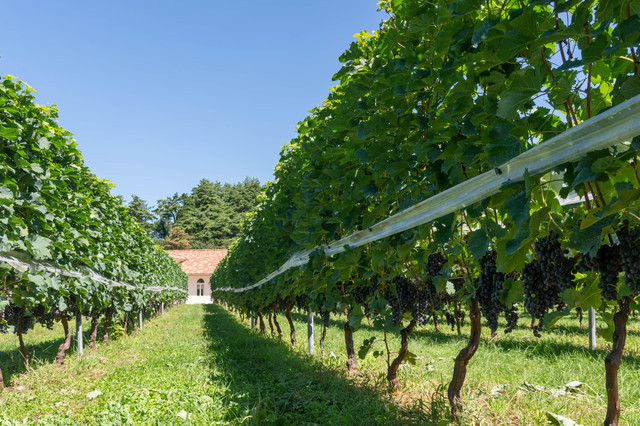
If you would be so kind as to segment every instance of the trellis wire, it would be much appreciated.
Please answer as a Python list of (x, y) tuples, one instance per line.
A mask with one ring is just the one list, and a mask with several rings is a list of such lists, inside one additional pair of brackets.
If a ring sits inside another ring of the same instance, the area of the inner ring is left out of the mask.
[(212, 291), (243, 292), (260, 287), (288, 270), (306, 264), (311, 253), (319, 249), (323, 251), (326, 257), (345, 252), (345, 246), (351, 249), (391, 236), (434, 220), (453, 212), (461, 210), (498, 192), (503, 184), (522, 180), (525, 172), (534, 175), (546, 172), (556, 166), (573, 161), (590, 152), (628, 141), (640, 134), (640, 94), (536, 146), (508, 161), (495, 170), (489, 171), (461, 183), (381, 221), (363, 230), (357, 231), (337, 241), (293, 254), (282, 266), (259, 281), (249, 286), (240, 288), (226, 287), (214, 289)]
[(24, 253), (12, 252), (0, 252), (0, 262), (4, 263), (20, 272), (28, 272), (37, 273), (41, 272), (63, 276), (77, 279), (88, 278), (95, 282), (98, 282), (113, 287), (122, 287), (128, 290), (137, 290), (153, 292), (157, 292), (169, 290), (179, 291), (187, 293), (185, 290), (177, 287), (167, 287), (153, 286), (141, 288), (128, 283), (112, 280), (101, 275), (89, 268), (83, 268), (83, 272), (74, 271), (70, 271), (63, 268), (50, 261), (36, 261)]

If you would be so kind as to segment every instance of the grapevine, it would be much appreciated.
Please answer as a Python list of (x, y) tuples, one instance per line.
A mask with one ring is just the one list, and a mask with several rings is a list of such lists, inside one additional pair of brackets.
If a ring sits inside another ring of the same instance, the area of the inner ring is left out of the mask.
[[(500, 191), (458, 206), (458, 210), (402, 230), (391, 219), (402, 213), (413, 225), (411, 213), (427, 199), (447, 195), (466, 184), (509, 173), (514, 159), (537, 152), (558, 135), (579, 135), (585, 121), (613, 111), (636, 96), (638, 32), (622, 30), (636, 27), (637, 10), (609, 2), (490, 2), (482, 7), (463, 2), (428, 3), (411, 1), (380, 3), (389, 16), (374, 33), (362, 32), (341, 57), (342, 68), (333, 76), (337, 84), (325, 101), (298, 124), (296, 137), (284, 145), (273, 181), (265, 189), (261, 206), (246, 220), (244, 233), (210, 279), (214, 294), (234, 306), (248, 307), (247, 300), (255, 302), (257, 312), (284, 292), (292, 298), (315, 295), (371, 278), (377, 300), (355, 291), (342, 291), (342, 303), (389, 302), (383, 311), (399, 324), (404, 313), (422, 324), (426, 313), (442, 312), (450, 325), (457, 319), (444, 307), (460, 301), (467, 307), (471, 328), (468, 345), (457, 355), (448, 395), (455, 417), (462, 408), (460, 393), (468, 364), (480, 343), (480, 308), (492, 330), (497, 330), (499, 315), (504, 311), (509, 331), (516, 325), (517, 306), (523, 305), (535, 320), (534, 335), (540, 337), (546, 314), (564, 315), (579, 306), (576, 270), (583, 282), (598, 278), (605, 307), (617, 306), (614, 336), (623, 336), (629, 303), (625, 298), (638, 292), (637, 240), (640, 181), (636, 162), (638, 143), (632, 134), (590, 153), (579, 149), (571, 159), (534, 173), (528, 168), (514, 181), (501, 181)], [(441, 282), (464, 276), (454, 295), (442, 291)], [(575, 206), (562, 206), (558, 201), (570, 196), (581, 199)], [(612, 342), (621, 357), (625, 338), (614, 337)], [(615, 424), (620, 414), (608, 409), (607, 422)], [(620, 406), (616, 395), (608, 393), (608, 407)], [(350, 242), (334, 253), (336, 243), (344, 238)], [(376, 239), (366, 237), (374, 229), (382, 230)], [(448, 258), (462, 262), (444, 268)], [(591, 127), (600, 141), (601, 129)], [(403, 344), (412, 329), (404, 329)]]

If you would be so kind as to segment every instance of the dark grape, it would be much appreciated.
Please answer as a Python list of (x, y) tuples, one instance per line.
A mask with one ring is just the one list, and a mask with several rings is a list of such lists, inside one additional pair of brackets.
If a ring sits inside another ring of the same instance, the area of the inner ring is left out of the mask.
[[(424, 279), (408, 278), (401, 276), (394, 277), (391, 281), (392, 286), (385, 289), (383, 295), (389, 302), (392, 311), (394, 323), (398, 324), (405, 313), (409, 313), (419, 326), (424, 326), (435, 312), (442, 310), (445, 304), (457, 303), (457, 297), (444, 292), (438, 294), (433, 279), (440, 274), (447, 261), (446, 257), (441, 253), (436, 252), (429, 255), (427, 262), (427, 275)], [(371, 296), (377, 287), (380, 277), (375, 276), (371, 279), (373, 284), (369, 290), (359, 290)], [(445, 311), (445, 315), (450, 315), (455, 326), (455, 317)], [(464, 280), (458, 280), (457, 285), (462, 286)]]
[(323, 324), (328, 324), (330, 320), (330, 311), (323, 310), (320, 314)]
[(640, 231), (636, 228), (630, 229), (628, 220), (625, 220), (621, 228), (617, 231), (617, 235), (620, 242), (620, 255), (622, 263), (622, 269), (625, 273), (624, 282), (636, 295), (640, 293)]
[(451, 330), (454, 331), (456, 322), (455, 315), (448, 311), (446, 311), (444, 312), (447, 324), (451, 327)]
[(45, 312), (44, 307), (41, 305), (36, 308), (33, 314), (34, 316), (41, 325), (51, 330), (53, 329), (53, 326), (58, 316), (58, 311), (53, 311)]
[[(25, 311), (24, 308), (18, 308), (10, 304), (5, 307), (4, 311), (4, 318), (7, 324), (14, 327), (14, 333), (17, 333), (19, 327), (23, 333), (21, 334), (26, 334), (33, 324), (33, 317), (25, 315)], [(5, 328), (5, 334), (7, 331)]]
[(591, 256), (587, 253), (583, 254), (579, 264), (579, 268), (584, 271), (595, 271), (600, 273), (600, 279), (598, 283), (602, 296), (607, 300), (617, 300), (617, 287), (619, 274), (623, 269), (623, 263), (621, 255), (621, 249), (620, 245), (602, 245), (598, 250), (595, 256)]
[(521, 273), (525, 300), (525, 308), (531, 315), (534, 320), (539, 320), (539, 325), (534, 325), (533, 334), (537, 337), (541, 337), (539, 332), (542, 329), (544, 316), (552, 306), (558, 303), (558, 292), (557, 287), (550, 288), (545, 282), (543, 273), (539, 261), (535, 259), (525, 265)]
[[(4, 309), (0, 310), (0, 334), (5, 334), (9, 332), (7, 327), (8, 323), (8, 316), (5, 312), (6, 309), (9, 308), (9, 304)], [(11, 299), (12, 292), (6, 289), (0, 290), (0, 300), (6, 301)]]
[(517, 307), (514, 306), (508, 309), (505, 309), (505, 319), (507, 323), (507, 326), (504, 331), (506, 333), (510, 333), (516, 326), (519, 318), (518, 314)]
[(450, 302), (449, 296), (446, 292), (438, 293), (435, 286), (434, 279), (435, 278), (440, 275), (443, 266), (446, 264), (447, 260), (443, 253), (435, 252), (429, 255), (427, 265), (428, 274), (427, 278), (424, 282), (424, 293), (430, 312), (443, 310), (444, 304)]
[(443, 254), (438, 252), (433, 252), (435, 253), (430, 254), (428, 258), (427, 263), (428, 273), (429, 277), (433, 278), (439, 275), (441, 271), (443, 266), (447, 263), (447, 259)]
[(506, 333), (510, 332), (517, 323), (518, 317), (517, 309), (512, 307), (508, 308), (501, 302), (500, 297), (503, 291), (503, 284), (506, 278), (505, 274), (497, 271), (497, 264), (496, 266), (497, 254), (495, 251), (489, 251), (480, 260), (481, 271), (477, 283), (477, 295), (483, 316), (486, 318), (488, 325), (493, 333), (497, 332), (499, 315), (504, 311), (507, 324)]
[(388, 300), (392, 310), (393, 320), (396, 324), (400, 324), (403, 314), (409, 313), (419, 326), (425, 325), (427, 321), (429, 312), (429, 307), (424, 284), (401, 276), (396, 276), (391, 280), (395, 293), (389, 287), (384, 294), (385, 298)]
[(369, 314), (369, 309), (368, 304), (369, 302), (375, 294), (376, 289), (378, 285), (379, 276), (375, 275), (377, 276), (372, 277), (368, 284), (365, 284), (357, 286), (353, 286), (348, 292), (353, 296), (356, 303), (362, 306), (366, 316)]
[(556, 286), (561, 292), (573, 286), (574, 278), (574, 270), (575, 260), (572, 256), (566, 257), (570, 254), (568, 250), (563, 250), (560, 243), (558, 233), (539, 238), (535, 244), (535, 252), (540, 265), (545, 283), (551, 287)]
[(570, 255), (569, 250), (563, 250), (560, 243), (559, 234), (555, 233), (538, 239), (535, 244), (534, 249), (536, 256), (530, 263), (526, 264), (522, 272), (523, 287), (525, 296), (525, 308), (532, 316), (534, 320), (533, 332), (536, 337), (541, 337), (540, 332), (544, 326), (544, 315), (554, 308), (561, 309), (566, 306), (559, 294), (565, 290), (574, 286), (574, 272), (576, 265), (576, 259)]
[(295, 297), (295, 303), (297, 308), (301, 311), (305, 311), (308, 309), (308, 305), (309, 299), (306, 295), (300, 295)]

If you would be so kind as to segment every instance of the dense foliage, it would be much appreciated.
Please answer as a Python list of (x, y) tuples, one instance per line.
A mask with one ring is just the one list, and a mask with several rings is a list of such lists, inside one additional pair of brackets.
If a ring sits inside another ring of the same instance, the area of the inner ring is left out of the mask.
[[(180, 268), (163, 250), (152, 242), (138, 223), (116, 197), (110, 195), (111, 185), (92, 174), (84, 164), (79, 150), (69, 132), (58, 126), (56, 108), (35, 105), (32, 88), (7, 75), (0, 82), (0, 252), (21, 259), (32, 267), (17, 268), (6, 262), (0, 262), (0, 310), (4, 313), (3, 330), (13, 329), (20, 337), (37, 321), (49, 326), (56, 319), (66, 324), (68, 318), (80, 314), (91, 315), (95, 321), (102, 313), (111, 318), (132, 313), (159, 303), (168, 303), (184, 300), (187, 280)], [(60, 268), (79, 277), (49, 272), (38, 272), (37, 264)], [(132, 288), (113, 283), (127, 283)]]
[(190, 194), (177, 194), (157, 202), (157, 206), (152, 213), (146, 202), (135, 195), (129, 205), (129, 211), (159, 244), (168, 249), (205, 248), (226, 248), (239, 236), (241, 225), (247, 213), (256, 206), (261, 187), (259, 180), (247, 177), (244, 181), (233, 184), (213, 182), (203, 178)]
[[(249, 286), (279, 268), (293, 253), (318, 247), (372, 225), (416, 203), (490, 170), (500, 171), (502, 163), (640, 93), (638, 50), (640, 35), (640, 7), (636, 1), (504, 1), (446, 0), (433, 2), (392, 0), (380, 2), (390, 17), (373, 33), (362, 32), (341, 57), (343, 67), (334, 77), (338, 82), (325, 102), (298, 125), (298, 136), (283, 147), (274, 182), (265, 188), (263, 202), (246, 223), (243, 235), (211, 277), (212, 288)], [(355, 290), (375, 284), (366, 303), (372, 312), (388, 324), (392, 318), (393, 296), (428, 294), (424, 287), (431, 281), (438, 293), (455, 297), (469, 306), (472, 329), (469, 345), (458, 356), (448, 397), (457, 408), (466, 364), (478, 347), (481, 309), (495, 331), (497, 314), (504, 312), (513, 324), (513, 303), (523, 303), (536, 321), (535, 334), (575, 308), (596, 307), (610, 327), (605, 333), (613, 340), (614, 350), (607, 360), (607, 388), (618, 388), (608, 381), (623, 349), (622, 328), (631, 309), (637, 308), (635, 280), (638, 242), (640, 179), (637, 162), (638, 138), (587, 154), (580, 159), (503, 186), (500, 193), (432, 222), (329, 258), (318, 248), (305, 266), (288, 270), (263, 286), (241, 293), (216, 291), (215, 295), (243, 311), (260, 312), (277, 301), (307, 295), (313, 308), (320, 300), (324, 310), (346, 309), (351, 319), (345, 328), (348, 348), (350, 327), (356, 328), (366, 310), (351, 297)], [(430, 254), (442, 251), (448, 260), (436, 277), (428, 276)], [(608, 421), (617, 422), (613, 393), (609, 393)], [(416, 318), (404, 317), (410, 324), (402, 329), (403, 349)], [(583, 202), (564, 207), (559, 200), (573, 194)], [(595, 260), (579, 271), (574, 268), (581, 260)], [(417, 288), (408, 292), (406, 282), (395, 277), (412, 280)], [(626, 242), (618, 247), (616, 234)], [(453, 287), (452, 278), (464, 281)]]

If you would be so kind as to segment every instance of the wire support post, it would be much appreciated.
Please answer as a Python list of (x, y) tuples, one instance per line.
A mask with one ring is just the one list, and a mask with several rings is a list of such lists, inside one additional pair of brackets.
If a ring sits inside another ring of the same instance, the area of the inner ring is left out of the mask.
[(321, 328), (323, 331), (321, 334), (320, 343), (320, 347), (321, 357), (324, 357), (324, 332), (326, 325), (324, 322), (323, 317), (321, 314), (320, 320)]
[(591, 306), (588, 311), (588, 323), (589, 345), (589, 350), (596, 350), (596, 336), (595, 313), (595, 309)]
[(308, 311), (307, 320), (308, 343), (308, 351), (310, 355), (314, 355), (314, 318), (313, 313), (310, 308)]
[(76, 337), (78, 354), (81, 356), (83, 355), (83, 332), (82, 315), (83, 314), (79, 313), (76, 316)]

